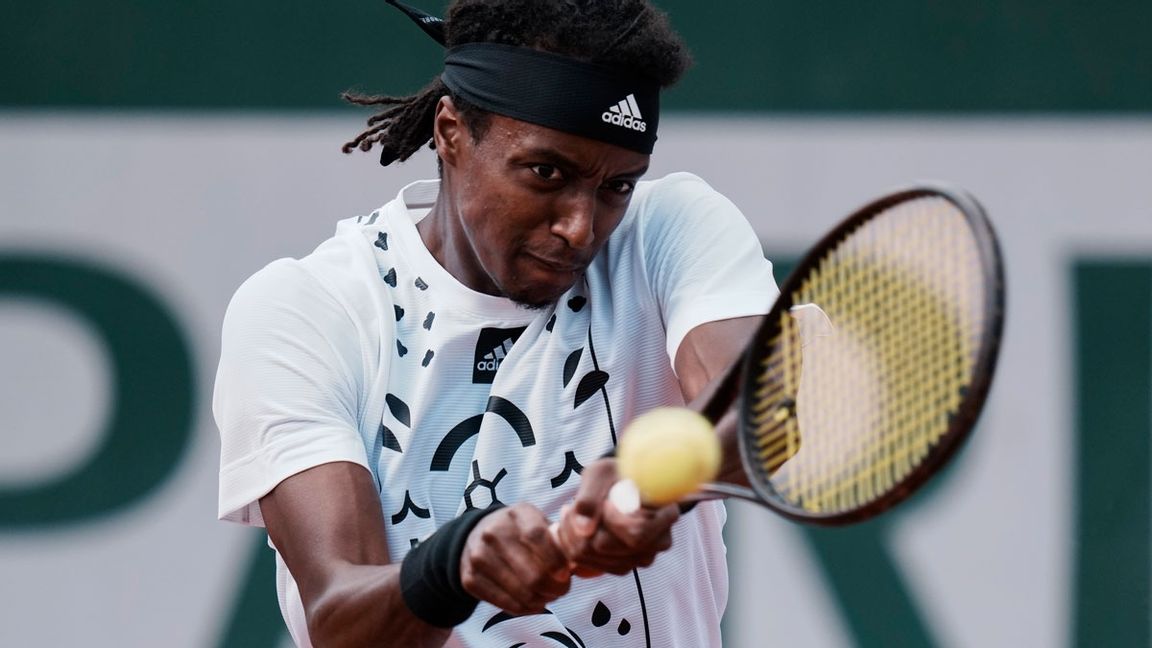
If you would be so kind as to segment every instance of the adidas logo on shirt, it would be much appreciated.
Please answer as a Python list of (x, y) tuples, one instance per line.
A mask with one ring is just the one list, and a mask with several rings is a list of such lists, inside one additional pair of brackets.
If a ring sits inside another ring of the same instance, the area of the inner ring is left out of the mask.
[(645, 132), (647, 127), (646, 123), (643, 119), (633, 94), (629, 94), (626, 98), (606, 110), (602, 115), (602, 121), (634, 130), (640, 132)]
[(491, 384), (494, 380), (497, 371), (505, 358), (526, 327), (521, 327), (510, 329), (488, 328), (481, 329), (476, 345), (474, 355), (473, 376), (472, 383), (477, 384), (482, 383)]
[(477, 363), (476, 369), (484, 371), (496, 371), (499, 367), (503, 359), (510, 350), (515, 341), (510, 338), (508, 338), (495, 348), (484, 356), (481, 361)]

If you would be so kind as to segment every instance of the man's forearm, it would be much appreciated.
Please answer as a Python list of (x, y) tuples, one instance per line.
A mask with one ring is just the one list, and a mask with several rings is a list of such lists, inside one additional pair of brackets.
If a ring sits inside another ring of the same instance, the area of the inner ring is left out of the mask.
[(310, 638), (317, 647), (408, 646), (420, 648), (440, 648), (448, 639), (452, 630), (432, 626), (415, 617), (407, 607), (401, 595), (399, 564), (381, 565), (347, 565), (333, 570), (331, 581), (309, 606), (306, 612)]

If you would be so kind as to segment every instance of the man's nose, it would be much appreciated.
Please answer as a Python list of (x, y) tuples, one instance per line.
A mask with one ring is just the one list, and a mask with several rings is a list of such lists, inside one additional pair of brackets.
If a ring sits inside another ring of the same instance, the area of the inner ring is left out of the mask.
[(595, 192), (583, 191), (574, 191), (569, 195), (565, 196), (558, 206), (558, 212), (552, 223), (552, 232), (566, 241), (569, 246), (576, 249), (588, 248), (595, 240), (595, 234), (594, 227), (597, 203)]

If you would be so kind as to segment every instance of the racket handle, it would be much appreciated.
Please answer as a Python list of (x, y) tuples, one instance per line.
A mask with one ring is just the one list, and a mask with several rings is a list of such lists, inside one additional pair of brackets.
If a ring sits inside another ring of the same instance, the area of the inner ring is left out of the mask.
[(631, 515), (640, 509), (641, 505), (641, 499), (639, 491), (635, 483), (629, 479), (624, 479), (615, 483), (609, 492), (607, 498), (617, 510), (626, 515)]
[[(613, 485), (608, 494), (608, 500), (621, 512), (630, 516), (641, 508), (641, 496), (635, 483), (629, 479), (624, 479)], [(684, 514), (692, 510), (699, 501), (693, 500), (687, 500), (679, 503), (680, 514)]]
[[(615, 483), (608, 493), (607, 500), (618, 510), (626, 515), (631, 515), (641, 508), (640, 494), (634, 482), (628, 479), (624, 479)], [(549, 532), (554, 541), (559, 542), (559, 521), (549, 524)]]

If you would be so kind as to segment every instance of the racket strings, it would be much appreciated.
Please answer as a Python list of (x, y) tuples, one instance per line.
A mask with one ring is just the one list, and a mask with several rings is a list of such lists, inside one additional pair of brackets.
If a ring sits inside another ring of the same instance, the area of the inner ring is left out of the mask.
[(983, 324), (983, 290), (979, 252), (964, 214), (946, 199), (933, 197), (908, 201), (870, 219), (827, 252), (796, 292), (792, 302), (819, 305), (832, 321), (834, 333), (815, 340), (801, 340), (791, 314), (780, 315), (779, 334), (767, 342), (770, 350), (761, 366), (749, 411), (748, 432), (760, 459), (760, 476), (785, 503), (812, 513), (831, 513), (858, 508), (896, 488), (927, 459), (950, 429), (972, 375)]
[(761, 381), (753, 402), (751, 420), (756, 430), (756, 445), (762, 469), (768, 476), (799, 451), (799, 430), (795, 411), (800, 372), (799, 351), (801, 344), (798, 326), (794, 318), (788, 317), (782, 323), (780, 334), (770, 344), (776, 348), (789, 351), (768, 356), (764, 361), (762, 375), (776, 375), (777, 380)]

